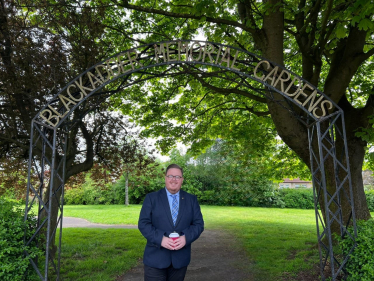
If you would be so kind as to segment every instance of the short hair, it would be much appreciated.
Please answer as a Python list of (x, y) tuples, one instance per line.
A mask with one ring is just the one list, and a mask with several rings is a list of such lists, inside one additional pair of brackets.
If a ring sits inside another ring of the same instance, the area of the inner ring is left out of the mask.
[(170, 164), (166, 169), (165, 175), (167, 175), (168, 170), (172, 168), (175, 168), (180, 170), (182, 174), (182, 178), (183, 176), (183, 171), (182, 167), (178, 166), (180, 165), (174, 164)]

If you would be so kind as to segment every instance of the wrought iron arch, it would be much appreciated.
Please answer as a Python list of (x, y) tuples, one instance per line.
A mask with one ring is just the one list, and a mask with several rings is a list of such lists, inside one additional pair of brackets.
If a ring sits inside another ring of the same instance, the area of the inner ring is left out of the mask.
[[(249, 52), (235, 47), (212, 42), (183, 40), (152, 43), (133, 48), (117, 54), (93, 66), (74, 79), (53, 97), (32, 120), (30, 142), (29, 169), (26, 202), (25, 220), (34, 204), (38, 204), (38, 227), (31, 239), (25, 241), (26, 245), (33, 243), (45, 232), (47, 238), (39, 246), (45, 250), (45, 261), (39, 261), (28, 258), (41, 280), (47, 280), (52, 270), (58, 281), (60, 277), (60, 260), (63, 214), (63, 204), (65, 175), (66, 147), (69, 131), (78, 124), (70, 117), (83, 104), (89, 102), (90, 106), (80, 113), (80, 120), (112, 95), (138, 83), (142, 83), (156, 77), (185, 74), (192, 75), (197, 78), (213, 77), (226, 80), (251, 90), (254, 96), (267, 98), (283, 107), (308, 128), (310, 163), (313, 180), (314, 199), (318, 242), (320, 257), (321, 280), (331, 277), (333, 281), (340, 276), (347, 277), (344, 266), (355, 246), (347, 253), (337, 253), (333, 246), (331, 225), (338, 223), (341, 231), (340, 235), (355, 242), (357, 236), (354, 207), (343, 111), (328, 97), (311, 84), (285, 68)], [(333, 195), (327, 192), (324, 165), (327, 160), (334, 162), (336, 191)], [(50, 246), (59, 227), (58, 257), (52, 257)], [(348, 221), (343, 219), (341, 202), (344, 196), (351, 209)], [(53, 218), (52, 209), (53, 204), (57, 204), (57, 223), (53, 228), (51, 222)], [(336, 140), (343, 141), (343, 145), (337, 147)], [(320, 206), (326, 210), (324, 218), (320, 210)], [(347, 228), (353, 224), (353, 233)], [(318, 202), (324, 202), (322, 207)]]

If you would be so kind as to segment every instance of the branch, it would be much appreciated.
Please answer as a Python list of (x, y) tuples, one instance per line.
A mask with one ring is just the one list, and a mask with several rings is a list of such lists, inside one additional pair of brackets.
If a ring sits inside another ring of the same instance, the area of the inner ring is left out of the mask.
[[(249, 112), (254, 114), (259, 117), (268, 115), (271, 113), (268, 111), (261, 112), (253, 110), (253, 107), (249, 107), (245, 105), (245, 107), (230, 107), (222, 108), (221, 106), (228, 104), (233, 103), (233, 101), (224, 101), (224, 102), (217, 104), (211, 107), (206, 109), (199, 114), (195, 115), (189, 122), (186, 126), (187, 127), (189, 127), (192, 123), (195, 120), (199, 117), (204, 115), (208, 112), (215, 109), (220, 109), (220, 111), (240, 110), (245, 110)], [(201, 99), (203, 99), (207, 96), (205, 96)]]
[[(118, 32), (128, 39), (132, 40), (133, 41), (138, 42), (142, 44), (146, 44), (146, 42), (138, 39), (135, 39), (129, 36), (128, 33), (124, 32), (124, 30), (122, 29), (116, 28), (112, 26), (106, 25), (104, 25), (105, 28), (110, 29), (111, 29)], [(136, 33), (131, 33), (134, 34)]]
[(362, 61), (360, 62), (362, 62), (366, 60), (370, 57), (374, 55), (374, 48), (370, 49), (368, 52), (364, 53), (363, 53), (357, 57)]
[(285, 32), (286, 31), (290, 34), (296, 37), (297, 36), (297, 32), (292, 31), (288, 26), (285, 26), (284, 30), (285, 28)]
[(212, 85), (211, 85), (197, 75), (193, 74), (190, 75), (193, 75), (195, 79), (199, 81), (204, 87), (219, 93), (226, 95), (233, 93), (251, 98), (253, 100), (262, 103), (266, 103), (267, 101), (267, 99), (266, 98), (262, 98), (242, 90), (229, 88), (231, 89), (229, 89), (219, 88)]
[[(244, 109), (249, 112), (253, 114), (254, 114), (259, 117), (264, 116), (266, 116), (270, 114), (270, 111), (255, 111), (253, 107), (248, 107), (246, 105)], [(234, 109), (236, 108), (231, 108)]]
[(83, 171), (88, 171), (93, 165), (94, 152), (93, 150), (94, 146), (92, 138), (90, 134), (85, 126), (83, 122), (80, 122), (79, 128), (80, 128), (83, 135), (86, 141), (86, 144), (87, 150), (85, 162), (74, 165), (73, 165), (68, 168), (67, 169), (65, 179), (67, 179), (74, 175), (79, 173)]
[(303, 26), (299, 31), (300, 34), (305, 33), (307, 28), (309, 24), (312, 20), (315, 17), (313, 16), (318, 16), (319, 8), (320, 8), (321, 0), (318, 0), (317, 2), (312, 9), (309, 15), (305, 21), (305, 22)]
[(322, 20), (321, 33), (320, 38), (324, 38), (325, 32), (326, 34), (326, 29), (328, 22), (329, 18), (331, 14), (333, 4), (333, 0), (328, 0), (327, 8), (324, 12), (324, 15)]
[(325, 37), (321, 36), (319, 41), (317, 45), (316, 46), (317, 50), (319, 48), (321, 50), (325, 50), (325, 47), (329, 39), (337, 24), (337, 21), (333, 21), (330, 25), (328, 31), (327, 30)]
[(238, 27), (242, 29), (251, 33), (253, 33), (256, 31), (254, 29), (250, 28), (245, 25), (238, 22), (221, 18), (215, 18), (202, 15), (201, 16), (197, 16), (189, 14), (177, 13), (160, 10), (152, 8), (141, 7), (136, 5), (129, 4), (126, 0), (124, 4), (118, 3), (118, 5), (119, 5), (129, 9), (147, 13), (156, 14), (162, 15), (175, 18), (179, 18), (192, 19), (198, 20), (205, 19), (207, 23), (208, 22), (219, 24), (231, 25), (232, 26)]
[(240, 43), (232, 34), (227, 31), (225, 31), (225, 33), (228, 37), (233, 38), (235, 43), (241, 48), (244, 50), (248, 51), (246, 47), (245, 49), (245, 46)]
[(362, 114), (362, 118), (366, 120), (368, 120), (370, 116), (373, 116), (374, 114), (374, 88), (373, 86), (372, 91), (373, 93), (370, 94), (368, 98), (364, 108), (363, 109)]

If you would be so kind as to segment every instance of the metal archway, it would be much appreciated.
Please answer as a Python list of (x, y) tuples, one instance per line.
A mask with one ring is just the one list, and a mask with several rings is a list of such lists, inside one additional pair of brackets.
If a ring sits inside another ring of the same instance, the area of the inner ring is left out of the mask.
[[(340, 235), (355, 242), (357, 234), (353, 202), (353, 198), (343, 111), (332, 101), (315, 87), (285, 68), (244, 50), (213, 42), (182, 40), (153, 43), (129, 49), (91, 67), (72, 81), (49, 101), (32, 120), (30, 142), (29, 170), (27, 190), (25, 220), (34, 204), (38, 204), (38, 227), (31, 239), (25, 241), (26, 245), (37, 242), (45, 252), (45, 260), (41, 261), (28, 258), (41, 280), (47, 280), (52, 276), (60, 280), (60, 262), (65, 174), (66, 148), (69, 132), (76, 124), (71, 115), (85, 103), (85, 110), (79, 114), (80, 120), (110, 96), (138, 83), (142, 83), (156, 77), (185, 74), (192, 75), (197, 78), (208, 76), (226, 80), (251, 90), (255, 96), (267, 98), (287, 110), (308, 129), (311, 168), (313, 183), (317, 233), (320, 257), (321, 279), (325, 280), (330, 276), (333, 281), (340, 277), (348, 277), (344, 267), (355, 246), (347, 253), (337, 253), (333, 246), (331, 224), (339, 224)], [(331, 195), (326, 188), (325, 166), (326, 160), (334, 164), (336, 192)], [(59, 240), (56, 257), (51, 255), (51, 244), (59, 228)], [(350, 213), (348, 220), (343, 218), (342, 199), (349, 203)], [(353, 233), (349, 231), (348, 225), (353, 225)], [(321, 208), (325, 210), (325, 218), (322, 214)], [(343, 145), (337, 145), (338, 139)], [(38, 239), (44, 235), (46, 239)], [(57, 224), (52, 222), (57, 219)]]

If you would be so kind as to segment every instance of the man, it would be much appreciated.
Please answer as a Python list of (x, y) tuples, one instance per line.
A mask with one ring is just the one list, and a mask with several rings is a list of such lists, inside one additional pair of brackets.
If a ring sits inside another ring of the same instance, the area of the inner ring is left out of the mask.
[[(155, 192), (146, 195), (140, 214), (138, 225), (139, 230), (147, 240), (143, 258), (144, 268), (144, 281), (180, 281), (184, 279), (191, 256), (191, 243), (195, 241), (203, 231), (204, 227), (204, 223), (200, 208), (196, 196), (190, 194), (180, 189), (183, 182), (183, 171), (181, 167), (175, 164), (172, 164), (167, 167), (165, 177), (165, 188)], [(177, 233), (181, 236), (174, 240), (169, 237), (170, 233)]]

